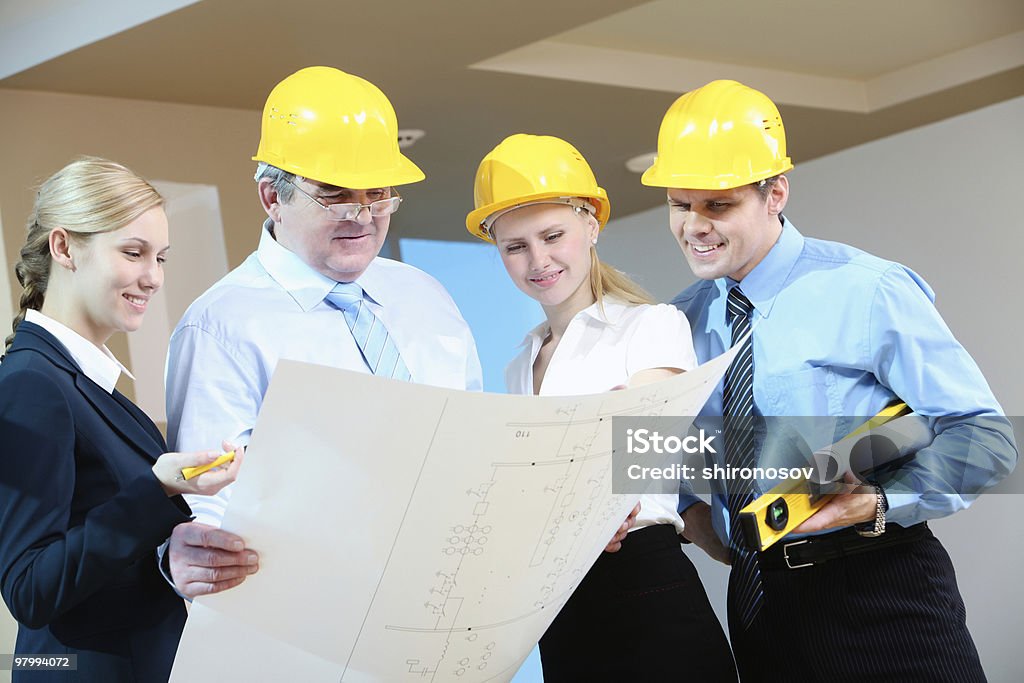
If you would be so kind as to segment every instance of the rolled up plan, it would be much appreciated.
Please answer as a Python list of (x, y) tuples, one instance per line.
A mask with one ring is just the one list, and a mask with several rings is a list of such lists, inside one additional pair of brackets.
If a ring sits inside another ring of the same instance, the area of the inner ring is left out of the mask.
[(872, 428), (851, 438), (845, 438), (813, 453), (814, 468), (813, 481), (820, 484), (842, 481), (848, 472), (862, 479), (896, 461), (912, 457), (918, 451), (928, 446), (934, 438), (934, 434), (929, 426), (927, 418), (916, 414), (909, 414)]

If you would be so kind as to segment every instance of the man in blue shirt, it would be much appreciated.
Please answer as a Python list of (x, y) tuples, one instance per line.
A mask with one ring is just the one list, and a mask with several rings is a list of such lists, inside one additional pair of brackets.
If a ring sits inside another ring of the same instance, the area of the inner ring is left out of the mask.
[[(645, 184), (667, 188), (671, 229), (698, 281), (673, 301), (690, 319), (698, 358), (702, 363), (738, 342), (742, 351), (702, 413), (744, 419), (772, 416), (821, 416), (848, 430), (899, 398), (930, 421), (935, 440), (904, 465), (833, 498), (789, 537), (762, 553), (745, 548), (729, 515), (766, 487), (750, 481), (747, 488), (717, 482), (711, 508), (691, 495), (680, 499), (688, 537), (717, 558), (731, 562), (728, 605), (731, 638), (742, 680), (824, 680), (862, 675), (892, 681), (985, 680), (965, 619), (965, 611), (948, 554), (927, 528), (926, 520), (958, 512), (1011, 471), (1018, 457), (1012, 432), (976, 363), (953, 336), (933, 305), (934, 293), (914, 271), (846, 245), (805, 238), (782, 214), (789, 195), (785, 133), (777, 108), (764, 94), (733, 81), (715, 81), (682, 96), (667, 112), (660, 130), (657, 161), (642, 177)], [(738, 453), (726, 452), (733, 465)]]
[[(176, 450), (215, 434), (237, 445), (247, 445), (276, 365), (284, 358), (454, 389), (481, 390), (481, 370), (473, 336), (450, 296), (434, 278), (407, 264), (378, 257), (401, 199), (394, 187), (424, 180), (424, 173), (399, 151), (397, 117), (389, 100), (373, 83), (330, 67), (308, 67), (288, 76), (270, 93), (263, 112), (256, 177), (258, 196), (267, 215), (256, 251), (194, 302), (176, 327), (170, 341), (167, 368), (168, 440)], [(231, 492), (230, 486), (216, 496), (189, 498), (196, 520), (176, 527), (169, 541), (165, 570), (180, 593), (188, 598), (230, 589), (258, 570), (258, 557), (240, 538), (219, 528)], [(346, 399), (344, 386), (337, 393)]]

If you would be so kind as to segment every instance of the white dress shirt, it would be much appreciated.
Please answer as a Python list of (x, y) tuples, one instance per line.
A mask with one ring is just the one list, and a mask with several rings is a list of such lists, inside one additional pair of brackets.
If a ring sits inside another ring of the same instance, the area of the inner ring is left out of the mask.
[[(697, 366), (688, 319), (675, 307), (663, 304), (651, 305), (633, 305), (605, 296), (603, 310), (596, 303), (576, 315), (569, 324), (551, 358), (539, 391), (539, 395), (558, 396), (600, 393), (628, 383), (630, 377), (642, 370), (662, 367), (689, 370)], [(551, 328), (545, 321), (529, 333), (524, 341), (522, 352), (507, 365), (506, 376), (508, 392), (518, 394), (533, 394), (533, 365)], [(648, 494), (641, 496), (641, 511), (632, 530), (656, 524), (673, 524), (680, 533), (684, 525), (677, 511), (678, 494)]]
[(70, 328), (34, 309), (26, 310), (25, 320), (41, 327), (51, 334), (61, 343), (84, 374), (111, 395), (122, 372), (131, 379), (136, 379), (113, 355), (106, 346), (98, 347)]
[[(369, 373), (342, 313), (323, 299), (337, 283), (312, 269), (294, 253), (283, 247), (264, 229), (257, 251), (195, 301), (178, 324), (170, 340), (166, 382), (169, 444), (174, 451), (194, 451), (218, 447), (225, 439), (239, 446), (247, 444), (275, 367), (281, 358)], [(481, 369), (471, 332), (447, 291), (432, 277), (409, 265), (377, 257), (357, 281), (372, 300), (366, 304), (386, 326), (415, 382), (460, 390), (481, 390)], [(229, 485), (215, 497), (187, 497), (199, 521), (218, 526), (231, 491)]]

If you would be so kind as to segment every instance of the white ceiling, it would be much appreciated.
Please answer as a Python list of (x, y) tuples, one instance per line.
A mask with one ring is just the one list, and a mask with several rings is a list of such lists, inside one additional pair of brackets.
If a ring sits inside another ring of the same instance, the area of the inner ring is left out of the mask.
[(1024, 30), (1024, 10), (1021, 0), (778, 0), (763, 3), (737, 0), (656, 0), (551, 37), (560, 42), (741, 65), (757, 65), (769, 69), (836, 78), (867, 80)]
[(201, 0), (92, 0), (85, 2), (78, 0), (11, 0), (0, 6), (0, 80), (7, 77), (84, 46), (146, 22)]
[(743, 0), (655, 0), (478, 62), (472, 68), (508, 73), (683, 93), (715, 78), (730, 77), (768, 92), (779, 102), (841, 111), (872, 112), (1024, 65), (1024, 3), (1019, 0), (862, 0), (858, 3), (839, 0), (778, 0), (772, 3)]

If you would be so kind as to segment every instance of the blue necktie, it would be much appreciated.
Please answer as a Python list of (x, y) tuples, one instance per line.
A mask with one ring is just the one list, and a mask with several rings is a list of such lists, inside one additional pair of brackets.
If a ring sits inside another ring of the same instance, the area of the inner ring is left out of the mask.
[(358, 284), (354, 283), (338, 283), (326, 297), (327, 302), (341, 310), (368, 367), (374, 375), (406, 381), (411, 381), (411, 374), (403, 361), (395, 344), (383, 323), (377, 318), (366, 304), (364, 291)]
[[(753, 467), (756, 463), (754, 436), (754, 405), (753, 382), (754, 367), (752, 336), (748, 336), (726, 373), (723, 392), (723, 416), (725, 420), (725, 437), (727, 465), (738, 468)], [(743, 540), (739, 519), (739, 511), (754, 499), (756, 492), (753, 480), (731, 479), (727, 488), (730, 519), (730, 545), (732, 553), (732, 569), (729, 581), (735, 607), (743, 628), (748, 628), (758, 613), (763, 599), (762, 581), (756, 552), (747, 548)], [(737, 285), (730, 290), (727, 301), (727, 317), (731, 322), (731, 337), (733, 346), (750, 331), (753, 306)]]

